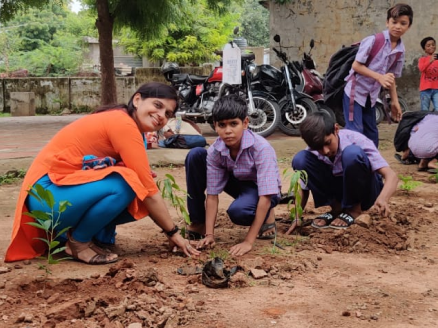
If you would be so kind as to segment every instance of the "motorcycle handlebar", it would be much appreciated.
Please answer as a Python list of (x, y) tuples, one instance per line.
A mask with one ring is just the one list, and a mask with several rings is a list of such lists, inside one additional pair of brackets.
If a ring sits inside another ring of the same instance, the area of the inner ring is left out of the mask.
[(287, 61), (287, 57), (285, 53), (277, 50), (274, 46), (273, 49), (276, 54), (280, 59), (286, 63)]

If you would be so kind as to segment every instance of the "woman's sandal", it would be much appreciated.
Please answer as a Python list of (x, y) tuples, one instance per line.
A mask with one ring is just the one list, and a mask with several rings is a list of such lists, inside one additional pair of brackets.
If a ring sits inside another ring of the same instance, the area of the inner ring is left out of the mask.
[(73, 238), (68, 232), (68, 239), (66, 243), (66, 248), (65, 252), (76, 260), (84, 262), (88, 264), (106, 264), (116, 262), (118, 259), (118, 255), (114, 253), (109, 253), (95, 245), (92, 241), (88, 242), (79, 242), (73, 239)]
[[(321, 215), (320, 215), (313, 220), (311, 226), (318, 229), (324, 229), (330, 227), (331, 222), (336, 219), (335, 218), (330, 212), (328, 212)], [(322, 220), (326, 223), (323, 225), (319, 225), (315, 224), (315, 220)]]

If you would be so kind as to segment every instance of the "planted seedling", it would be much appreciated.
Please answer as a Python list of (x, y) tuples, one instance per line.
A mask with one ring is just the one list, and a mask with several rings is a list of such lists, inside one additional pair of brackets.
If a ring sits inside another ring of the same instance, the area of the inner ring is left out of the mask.
[[(68, 201), (60, 201), (56, 212), (55, 209), (56, 204), (52, 193), (48, 190), (44, 189), (41, 185), (38, 184), (31, 188), (28, 192), (30, 196), (35, 198), (42, 204), (46, 204), (49, 208), (49, 212), (46, 212), (38, 210), (31, 210), (33, 211), (22, 213), (35, 219), (35, 222), (28, 222), (28, 224), (42, 230), (45, 234), (45, 238), (35, 238), (44, 242), (48, 248), (46, 257), (43, 256), (38, 258), (46, 260), (48, 265), (55, 264), (67, 259), (71, 259), (71, 257), (67, 257), (56, 259), (53, 256), (65, 250), (66, 246), (60, 246), (59, 237), (71, 228), (67, 227), (58, 231), (55, 229), (59, 226), (61, 214), (72, 204)], [(46, 275), (52, 274), (47, 265), (40, 265), (40, 268), (45, 270)]]
[(181, 230), (181, 236), (185, 237), (186, 226), (191, 224), (190, 217), (187, 210), (186, 205), (186, 197), (190, 197), (185, 190), (182, 190), (176, 182), (174, 177), (170, 174), (166, 174), (165, 178), (157, 181), (157, 186), (161, 193), (162, 198), (168, 200), (171, 204), (177, 211), (178, 215), (183, 218), (185, 225)]
[(411, 191), (422, 184), (421, 182), (413, 180), (412, 176), (406, 176), (400, 175), (397, 177), (403, 182), (399, 185), (399, 189), (400, 189), (406, 192), (410, 192)]

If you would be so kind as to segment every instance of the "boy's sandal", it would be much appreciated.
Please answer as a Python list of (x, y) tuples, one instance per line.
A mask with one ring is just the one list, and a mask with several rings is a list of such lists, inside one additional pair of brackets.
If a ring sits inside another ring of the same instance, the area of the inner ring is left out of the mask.
[(396, 160), (400, 163), (404, 165), (409, 165), (414, 164), (417, 162), (413, 159), (408, 158), (403, 160), (401, 157), (401, 155), (396, 153), (394, 156)]
[(100, 248), (91, 241), (89, 242), (79, 242), (75, 240), (68, 233), (68, 239), (66, 243), (66, 247), (65, 252), (76, 260), (84, 262), (88, 264), (106, 264), (116, 262), (118, 259), (118, 255), (114, 253), (108, 253), (108, 251)]
[[(331, 223), (335, 218), (330, 212), (328, 212), (321, 215), (320, 215), (313, 220), (311, 226), (318, 229), (322, 229), (327, 228), (329, 227)], [(325, 224), (323, 225), (317, 225), (315, 222), (315, 220), (323, 220)]]
[(354, 224), (354, 218), (350, 215), (346, 213), (342, 213), (337, 217), (341, 220), (347, 224), (348, 225), (342, 226), (336, 226), (330, 225), (330, 228), (337, 229), (345, 229), (349, 227), (353, 224)]
[[(257, 238), (258, 239), (266, 240), (267, 239), (273, 239), (276, 237), (277, 231), (277, 227), (275, 222), (271, 223), (267, 223), (263, 224), (259, 231)], [(265, 232), (272, 229), (274, 229), (274, 232), (270, 234), (264, 235)]]

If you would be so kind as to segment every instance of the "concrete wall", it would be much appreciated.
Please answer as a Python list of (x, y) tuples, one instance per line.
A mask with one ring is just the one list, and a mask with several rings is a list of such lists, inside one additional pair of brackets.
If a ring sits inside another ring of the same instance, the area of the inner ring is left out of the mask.
[[(420, 76), (417, 66), (418, 60), (424, 53), (420, 45), (421, 39), (427, 36), (431, 36), (438, 40), (438, 8), (436, 0), (405, 0), (401, 1), (385, 0), (295, 0), (284, 6), (269, 0), (270, 20), (271, 48), (279, 46), (271, 38), (276, 34), (280, 34), (282, 41), (282, 45), (290, 48), (285, 50), (292, 59), (298, 60), (302, 58), (303, 51), (308, 51), (311, 38), (315, 39), (315, 47), (312, 53), (321, 73), (325, 72), (331, 55), (342, 46), (357, 42), (369, 35), (380, 32), (386, 29), (386, 18), (387, 10), (395, 4), (401, 2), (409, 4), (413, 8), (414, 17), (412, 26), (402, 38), (406, 48), (406, 59), (402, 78), (397, 81), (398, 93), (406, 98), (411, 107), (415, 109), (419, 108), (419, 93), (418, 89)], [(272, 64), (278, 67), (280, 63), (272, 51), (270, 58)]]
[[(10, 112), (10, 92), (35, 92), (35, 106), (38, 113), (57, 112), (67, 108), (79, 111), (88, 111), (93, 109), (100, 105), (100, 97), (101, 79), (90, 77), (85, 78), (81, 77), (68, 78), (12, 78), (0, 79), (0, 112)], [(134, 77), (116, 77), (117, 93), (117, 98), (119, 103), (127, 103), (134, 92), (141, 84), (153, 81), (166, 82), (159, 68), (137, 68)], [(201, 75), (208, 75), (212, 69), (211, 65), (207, 65), (203, 67), (197, 67), (181, 68), (181, 72)]]

